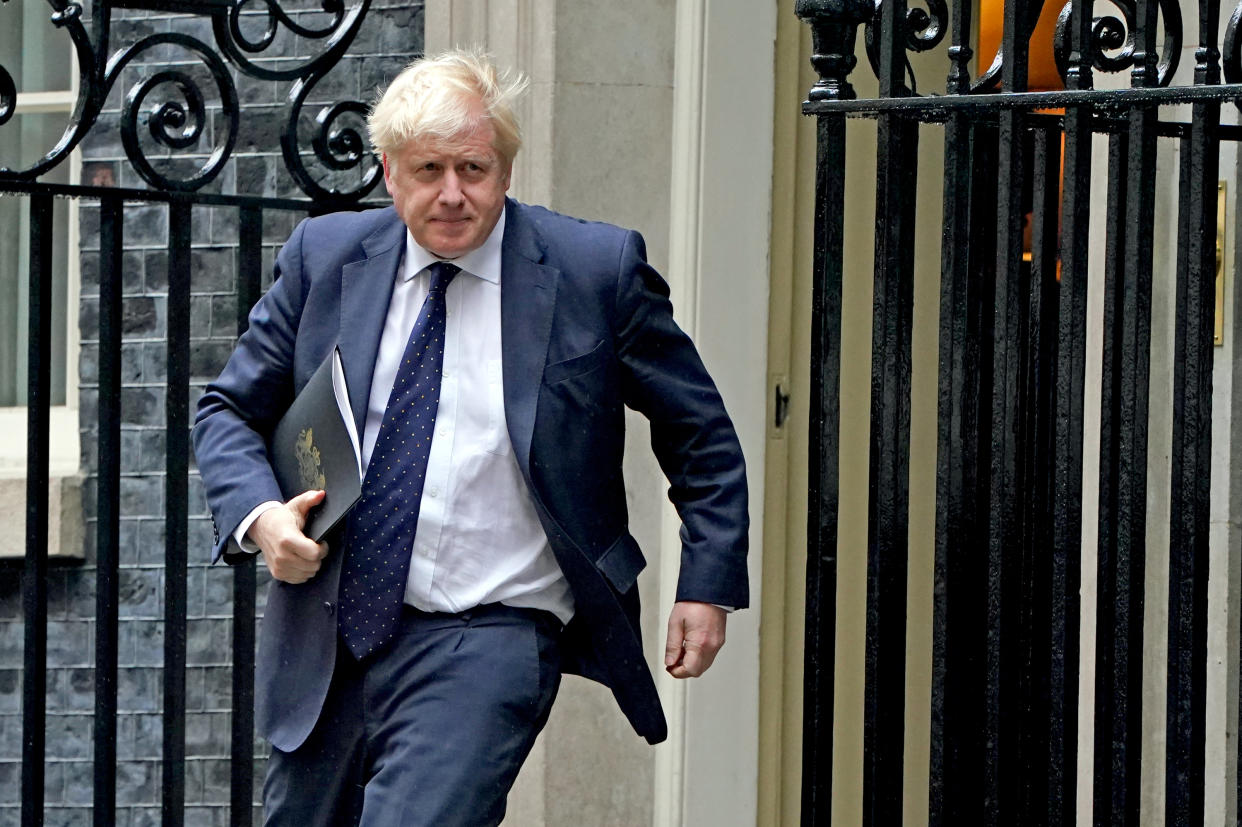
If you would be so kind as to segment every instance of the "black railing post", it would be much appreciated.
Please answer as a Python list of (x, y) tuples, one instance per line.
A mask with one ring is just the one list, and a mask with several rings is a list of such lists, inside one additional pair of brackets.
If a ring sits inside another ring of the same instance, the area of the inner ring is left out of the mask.
[[(230, 785), (230, 824), (234, 827), (247, 827), (253, 823), (254, 777), (254, 695), (256, 580), (255, 564), (233, 565), (232, 676), (232, 707)], [(247, 330), (249, 309), (259, 300), (262, 268), (262, 209), (244, 206), (239, 212), (239, 242), (237, 254), (237, 327), (239, 335)]]
[(1023, 584), (1020, 613), (1026, 652), (1022, 697), (1023, 716), (1018, 769), (1021, 775), (1021, 807), (1029, 823), (1045, 826), (1060, 821), (1060, 784), (1052, 781), (1057, 759), (1053, 744), (1064, 723), (1054, 702), (1056, 670), (1061, 663), (1053, 621), (1056, 567), (1052, 544), (1052, 509), (1054, 470), (1055, 386), (1059, 292), (1057, 256), (1061, 157), (1061, 129), (1045, 122), (1036, 125), (1027, 133), (1033, 140), (1031, 179), (1030, 257), (1021, 376), (1019, 462), (1021, 473), (1020, 522), (1024, 526), (1022, 549)]
[[(817, 117), (817, 146), (814, 267), (812, 286), (812, 326), (808, 476), (808, 530), (801, 823), (823, 827), (831, 824), (837, 568), (839, 426), (841, 338), (841, 298), (843, 263), (846, 128), (844, 115)], [(855, 93), (847, 78), (855, 66), (854, 41), (858, 26), (869, 18), (872, 10), (869, 0), (836, 3), (798, 0), (795, 13), (811, 27), (813, 46), (812, 64), (820, 77), (808, 95), (810, 101), (852, 99)]]
[[(867, 604), (863, 730), (863, 820), (865, 825), (897, 825), (902, 821), (903, 797), (893, 792), (903, 786), (905, 741), (906, 590), (908, 566), (911, 343), (913, 322), (914, 218), (917, 191), (918, 121), (897, 113), (879, 115), (877, 126), (876, 211), (873, 293), (868, 518)], [(907, 35), (905, 0), (885, 0), (879, 6), (879, 91), (882, 98), (906, 97), (910, 92), (905, 83)]]
[(121, 457), (121, 411), (123, 199), (111, 194), (100, 201), (99, 300), (98, 453), (96, 532), (96, 625), (94, 755), (94, 824), (98, 827), (110, 827), (116, 820), (116, 769), (117, 751), (119, 587), (118, 582)]
[[(1092, 106), (1068, 106), (1063, 117), (1064, 140), (1061, 192), (1061, 233), (1055, 397), (1054, 474), (1052, 510), (1052, 566), (1050, 628), (1052, 648), (1049, 670), (1050, 737), (1049, 742), (1049, 805), (1047, 811), (1049, 825), (1075, 824), (1078, 756), (1079, 627), (1081, 618), (1082, 484), (1086, 345), (1092, 167)], [(1093, 83), (1092, 0), (1071, 0), (1066, 89), (1090, 90)]]
[[(975, 717), (981, 704), (983, 637), (986, 619), (979, 576), (985, 543), (978, 522), (979, 453), (977, 435), (979, 407), (979, 290), (970, 260), (978, 239), (987, 237), (972, 213), (979, 205), (973, 197), (977, 130), (966, 113), (951, 113), (945, 124), (943, 223), (941, 258), (934, 599), (932, 641), (933, 651), (930, 723), (929, 824), (942, 827), (975, 821), (971, 788), (982, 773), (982, 745)], [(953, 0), (948, 93), (963, 94), (969, 91), (974, 2), (970, 0)]]
[[(1165, 823), (1171, 827), (1188, 827), (1204, 823), (1210, 505), (1212, 461), (1212, 387), (1217, 254), (1216, 243), (1220, 104), (1199, 102), (1192, 107), (1190, 135), (1182, 144), (1187, 163), (1180, 185), (1179, 214), (1186, 217), (1179, 238), (1177, 289), (1173, 400), (1166, 742), (1167, 746)], [(1196, 51), (1195, 85), (1218, 84), (1220, 79), (1219, 53), (1216, 47), (1220, 0), (1199, 0), (1199, 47)]]
[(40, 827), (43, 823), (46, 736), (45, 723), (47, 684), (48, 555), (50, 387), (51, 382), (53, 198), (48, 193), (37, 193), (30, 197), (28, 372), (27, 417), (26, 535), (23, 587), (24, 643), (22, 765), (22, 827)]
[[(1022, 371), (1029, 272), (1022, 257), (1025, 213), (1023, 196), (1029, 177), (1027, 155), (1027, 114), (1021, 110), (998, 112), (997, 217), (996, 272), (992, 328), (993, 338), (988, 527), (988, 604), (987, 691), (985, 721), (988, 757), (984, 773), (985, 795), (997, 808), (984, 814), (987, 824), (1001, 824), (1007, 812), (1022, 820), (1022, 725), (1027, 713), (1023, 703), (1024, 675), (1029, 643), (1021, 614), (1027, 576), (1022, 555), (1025, 533), (1022, 504), (1030, 492), (1024, 490), (1020, 436), (1023, 402)], [(1029, 31), (1026, 27), (1029, 5), (1025, 0), (1009, 0), (1004, 7), (1002, 86), (1006, 93), (1027, 91)]]
[[(1106, 274), (1104, 373), (1101, 432), (1100, 504), (1098, 553), (1097, 632), (1101, 637), (1097, 650), (1095, 774), (1095, 809), (1097, 817), (1115, 823), (1138, 823), (1142, 725), (1143, 656), (1143, 622), (1145, 601), (1148, 407), (1157, 109), (1139, 103), (1129, 109), (1124, 144), (1124, 172), (1114, 166), (1113, 141), (1110, 145), (1110, 165), (1125, 193), (1119, 202), (1110, 200), (1110, 249), (1119, 254), (1120, 267), (1112, 266)], [(1156, 24), (1157, 8), (1155, 0), (1138, 0), (1131, 85), (1139, 89), (1157, 86)]]
[[(1115, 206), (1125, 230), (1119, 247), (1121, 270), (1107, 275), (1104, 359), (1111, 377), (1106, 388), (1101, 433), (1111, 462), (1101, 462), (1100, 540), (1099, 545), (1100, 584), (1111, 582), (1111, 600), (1102, 589), (1097, 596), (1099, 611), (1097, 629), (1111, 624), (1111, 653), (1097, 649), (1111, 661), (1097, 663), (1096, 796), (1097, 817), (1117, 823), (1138, 823), (1142, 742), (1143, 640), (1146, 553), (1148, 395), (1149, 391), (1154, 210), (1156, 182), (1156, 108), (1139, 102), (1128, 111), (1124, 165), (1125, 198)], [(1132, 85), (1138, 89), (1157, 86), (1157, 0), (1138, 0), (1137, 7)]]
[(178, 827), (184, 822), (187, 614), (189, 423), (190, 255), (192, 209), (190, 200), (175, 198), (169, 204), (167, 332), (165, 530), (165, 626), (162, 799), (162, 817), (165, 827)]
[(1104, 334), (1100, 384), (1101, 404), (1096, 602), (1097, 606), (1094, 723), (1093, 813), (1103, 823), (1132, 823), (1126, 819), (1136, 818), (1139, 747), (1135, 726), (1139, 719), (1128, 708), (1129, 655), (1128, 628), (1132, 599), (1139, 600), (1138, 611), (1141, 617), (1143, 579), (1139, 578), (1137, 595), (1132, 593), (1130, 572), (1120, 564), (1120, 470), (1122, 466), (1121, 423), (1122, 342), (1124, 251), (1127, 246), (1128, 223), (1124, 220), (1129, 194), (1124, 168), (1129, 151), (1129, 132), (1122, 130), (1109, 136), (1106, 213), (1108, 222), (1105, 257), (1103, 326)]
[(954, 114), (945, 126), (945, 222), (942, 246), (937, 469), (937, 505), (931, 712), (932, 733), (929, 800), (929, 821), (939, 827), (978, 822), (983, 818), (983, 800), (977, 792), (985, 768), (985, 738), (978, 716), (985, 705), (987, 617), (987, 563), (986, 498), (990, 445), (979, 437), (981, 424), (988, 421), (991, 393), (991, 331), (990, 294), (995, 268), (996, 187), (990, 176), (974, 173), (995, 165), (996, 128), (972, 123), (967, 116)]

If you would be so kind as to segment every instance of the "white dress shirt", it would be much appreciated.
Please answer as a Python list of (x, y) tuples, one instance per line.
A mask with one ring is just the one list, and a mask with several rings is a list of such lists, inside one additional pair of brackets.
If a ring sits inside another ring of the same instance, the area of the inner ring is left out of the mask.
[[(566, 580), (555, 560), (512, 451), (504, 413), (501, 326), (501, 249), (505, 220), (503, 213), (483, 246), (452, 261), (462, 269), (449, 286), (445, 296), (447, 316), (440, 400), (412, 551), (404, 602), (424, 611), (462, 612), (480, 604), (496, 602), (551, 611), (565, 624), (573, 616), (573, 600)], [(429, 288), (428, 266), (438, 259), (418, 245), (407, 230), (406, 250), (388, 309), (372, 381), (361, 445), (363, 472), (371, 456), (403, 351)], [(263, 503), (234, 532), (241, 547), (255, 550), (244, 534), (259, 513), (279, 503)]]

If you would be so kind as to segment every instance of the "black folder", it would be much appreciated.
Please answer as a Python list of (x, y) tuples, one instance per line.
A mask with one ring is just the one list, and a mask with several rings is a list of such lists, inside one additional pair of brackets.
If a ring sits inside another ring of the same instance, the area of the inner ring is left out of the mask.
[(269, 441), (269, 454), (276, 477), (286, 501), (308, 490), (324, 489), (326, 494), (322, 502), (309, 513), (304, 533), (317, 542), (321, 541), (344, 517), (361, 496), (359, 461), (343, 416), (351, 416), (347, 395), (338, 396), (334, 391), (333, 378), (334, 362), (339, 360), (335, 348), (320, 365), (276, 426)]

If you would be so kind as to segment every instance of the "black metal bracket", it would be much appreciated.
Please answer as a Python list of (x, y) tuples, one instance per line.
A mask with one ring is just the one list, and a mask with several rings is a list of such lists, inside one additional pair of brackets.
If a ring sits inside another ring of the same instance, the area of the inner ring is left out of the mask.
[(774, 427), (779, 429), (784, 425), (788, 418), (791, 398), (789, 393), (786, 392), (783, 384), (778, 382), (774, 388), (774, 406), (773, 423)]

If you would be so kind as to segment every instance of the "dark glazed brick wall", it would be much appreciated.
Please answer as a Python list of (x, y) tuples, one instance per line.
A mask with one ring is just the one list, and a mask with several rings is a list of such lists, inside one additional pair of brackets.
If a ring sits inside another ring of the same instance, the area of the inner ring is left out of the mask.
[[(161, 205), (126, 204), (124, 260), (119, 714), (117, 725), (117, 825), (156, 824), (160, 821), (163, 629), (164, 444), (167, 209)], [(53, 568), (50, 575), (46, 811), (48, 826), (91, 823), (95, 622), (94, 513), (96, 454), (99, 211), (97, 203), (82, 201), (80, 208), (81, 283), (79, 322), (82, 349), (78, 368), (82, 433), (83, 499), (87, 520), (84, 565)], [(207, 565), (212, 529), (197, 476), (190, 484), (186, 754), (186, 824), (228, 824), (231, 699), (231, 571)], [(192, 218), (191, 405), (228, 356), (236, 332), (236, 209), (195, 207)], [(346, 98), (366, 101), (423, 48), (423, 3), (376, 0), (348, 56), (314, 90), (305, 109), (304, 124), (325, 104)], [(233, 71), (243, 112), (232, 160), (209, 189), (219, 192), (304, 198), (285, 169), (278, 145), (290, 83), (257, 80)], [(0, 568), (0, 827), (20, 823), (22, 648), (20, 569)], [(111, 92), (105, 112), (83, 146), (84, 181), (101, 170), (124, 186), (145, 186), (124, 158), (119, 129), (121, 99), (145, 69), (184, 61), (192, 73), (199, 69), (186, 55), (165, 48), (151, 52)], [(113, 50), (151, 33), (186, 32), (213, 43), (205, 20), (143, 12), (114, 12)], [(264, 222), (263, 268), (267, 287), (275, 252), (302, 215), (267, 210)], [(277, 67), (318, 47), (315, 42), (282, 38), (258, 60)], [(287, 0), (279, 4), (308, 24), (324, 22), (319, 1)], [(263, 760), (256, 764), (256, 799), (262, 786)], [(194, 161), (199, 164), (213, 146), (204, 140)], [(260, 571), (259, 607), (261, 613), (267, 577)], [(207, 136), (213, 139), (223, 127), (216, 115)], [(254, 751), (261, 760), (267, 747), (257, 738)], [(382, 182), (371, 198), (383, 199)]]

